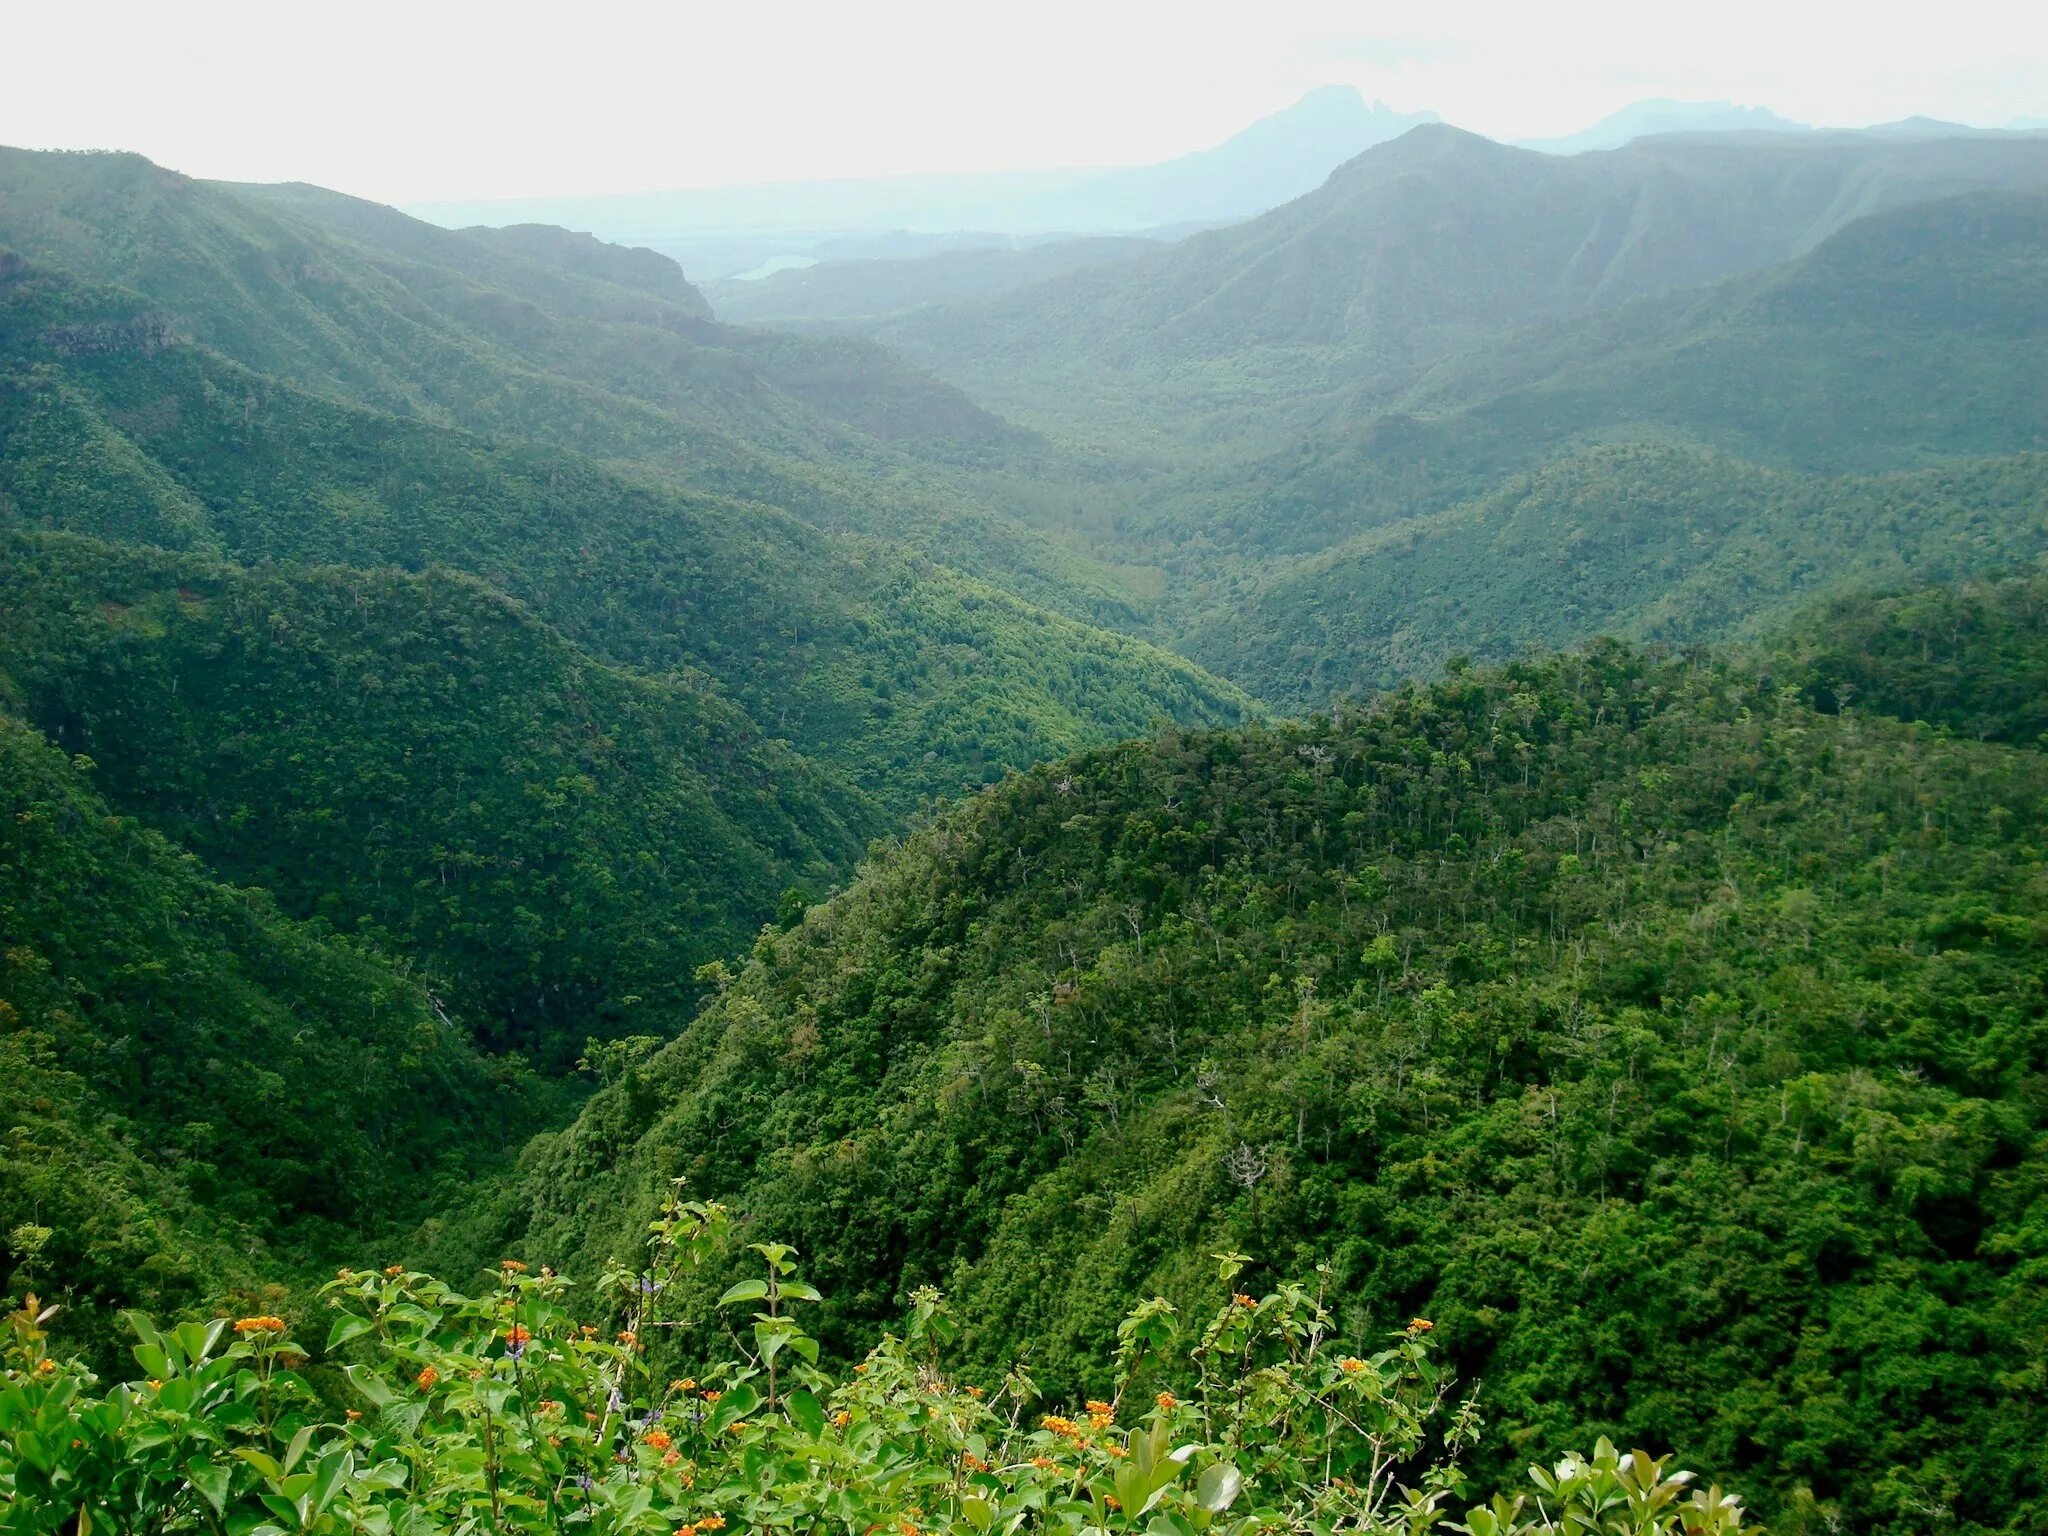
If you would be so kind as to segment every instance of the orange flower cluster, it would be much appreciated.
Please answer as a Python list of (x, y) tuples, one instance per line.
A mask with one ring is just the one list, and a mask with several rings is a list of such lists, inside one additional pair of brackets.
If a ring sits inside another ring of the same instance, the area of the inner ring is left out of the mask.
[(522, 1348), (531, 1340), (531, 1333), (525, 1326), (516, 1323), (506, 1330), (505, 1337), (508, 1344), (515, 1348)]
[(840, 1410), (833, 1415), (832, 1421), (835, 1427), (843, 1429), (850, 1425), (851, 1417), (850, 1410)]
[(387, 1277), (398, 1277), (404, 1274), (404, 1269), (402, 1265), (394, 1264), (385, 1268), (383, 1272)]
[(696, 1383), (693, 1378), (678, 1378), (670, 1381), (669, 1385), (671, 1392), (686, 1393), (695, 1389)]
[(623, 1330), (618, 1333), (617, 1338), (618, 1343), (628, 1348), (636, 1347), (638, 1341), (636, 1333), (631, 1330)]
[(235, 1332), (246, 1335), (261, 1333), (281, 1333), (285, 1331), (285, 1325), (282, 1319), (272, 1315), (257, 1315), (236, 1320), (233, 1325)]
[(1366, 1366), (1365, 1361), (1352, 1357), (1347, 1357), (1339, 1361), (1339, 1369), (1347, 1375), (1355, 1375), (1365, 1370)]
[(671, 1444), (671, 1438), (665, 1431), (658, 1429), (649, 1431), (643, 1438), (645, 1444), (656, 1451), (667, 1450)]
[(505, 1259), (500, 1262), (500, 1269), (508, 1275), (523, 1273), (529, 1268), (524, 1262), (513, 1259)]
[(1070, 1438), (1079, 1438), (1081, 1428), (1072, 1420), (1059, 1415), (1046, 1415), (1042, 1421), (1043, 1428), (1055, 1434)]
[(1171, 1411), (1179, 1406), (1177, 1398), (1170, 1392), (1162, 1391), (1155, 1396), (1155, 1404), (1162, 1410)]
[(419, 1390), (423, 1392), (431, 1391), (439, 1381), (439, 1373), (433, 1366), (426, 1366), (416, 1376), (416, 1384)]
[(1243, 1308), (1255, 1308), (1258, 1304), (1254, 1298), (1244, 1293), (1235, 1293), (1232, 1298), (1233, 1304)]
[(1057, 1469), (1057, 1464), (1052, 1458), (1041, 1455), (1031, 1458), (1031, 1464), (1041, 1470), (1053, 1470)]
[(1433, 1329), (1434, 1325), (1430, 1320), (1418, 1317), (1412, 1320), (1408, 1326), (1408, 1332), (1417, 1334), (1427, 1332)]
[(1114, 1422), (1114, 1412), (1111, 1404), (1101, 1400), (1089, 1400), (1086, 1405), (1091, 1427), (1100, 1430), (1110, 1427)]
[(706, 1403), (717, 1403), (723, 1395), (720, 1391), (707, 1389), (702, 1392), (701, 1396)]
[(962, 1459), (963, 1466), (970, 1472), (979, 1472), (986, 1471), (988, 1465), (985, 1460), (971, 1451), (963, 1452)]

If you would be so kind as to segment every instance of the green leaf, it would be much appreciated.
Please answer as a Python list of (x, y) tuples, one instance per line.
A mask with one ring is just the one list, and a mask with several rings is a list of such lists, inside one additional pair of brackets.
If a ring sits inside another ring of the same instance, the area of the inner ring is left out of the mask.
[(205, 1499), (217, 1516), (223, 1512), (233, 1476), (230, 1468), (198, 1459), (187, 1463), (186, 1472), (191, 1484)]
[(733, 1423), (748, 1416), (760, 1405), (759, 1393), (751, 1386), (743, 1384), (728, 1391), (723, 1395), (707, 1425), (708, 1433), (717, 1434)]
[(285, 1472), (290, 1474), (309, 1447), (317, 1426), (307, 1424), (298, 1430), (287, 1446), (282, 1465)]
[(1205, 1469), (1196, 1480), (1196, 1499), (1199, 1507), (1212, 1514), (1220, 1514), (1228, 1510), (1242, 1489), (1242, 1476), (1238, 1469), (1228, 1463), (1216, 1463)]
[(764, 1299), (768, 1294), (768, 1287), (765, 1280), (753, 1279), (739, 1282), (732, 1286), (719, 1298), (718, 1306), (724, 1306), (739, 1303)]
[(347, 1364), (341, 1367), (346, 1377), (359, 1393), (374, 1406), (382, 1408), (394, 1401), (394, 1394), (386, 1384), (371, 1370), (359, 1364)]
[(314, 1514), (323, 1513), (354, 1470), (354, 1458), (352, 1450), (344, 1448), (328, 1453), (318, 1464), (311, 1493), (311, 1509)]
[(375, 1327), (372, 1319), (352, 1314), (345, 1314), (336, 1319), (325, 1344), (325, 1353), (331, 1353), (343, 1345), (371, 1331)]
[(826, 1413), (814, 1394), (804, 1389), (796, 1389), (784, 1397), (784, 1406), (790, 1419), (804, 1434), (813, 1439), (822, 1437), (826, 1424)]

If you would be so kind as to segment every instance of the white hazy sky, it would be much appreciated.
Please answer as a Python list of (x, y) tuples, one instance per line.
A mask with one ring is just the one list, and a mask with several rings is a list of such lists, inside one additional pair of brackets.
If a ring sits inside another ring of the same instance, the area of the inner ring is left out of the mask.
[(459, 4), (435, 0), (188, 0), (74, 0), (14, 6), (0, 30), (0, 143), (34, 147), (127, 148), (194, 175), (255, 180), (303, 179), (386, 201), (633, 190), (819, 177), (1144, 162), (1207, 145), (1323, 82), (1351, 83), (1403, 110), (1431, 109), (1459, 125), (1504, 138), (1566, 133), (1645, 95), (1747, 101), (1820, 125), (1858, 125), (1920, 113), (1987, 125), (2048, 113), (2048, 4), (2015, 0), (1452, 0), (1396, 7), (1362, 0), (761, 0)]

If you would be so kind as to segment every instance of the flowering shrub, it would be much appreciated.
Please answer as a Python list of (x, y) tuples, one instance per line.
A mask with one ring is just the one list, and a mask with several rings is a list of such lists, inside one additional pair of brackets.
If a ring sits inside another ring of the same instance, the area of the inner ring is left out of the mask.
[[(755, 1244), (764, 1272), (722, 1298), (744, 1321), (735, 1357), (684, 1377), (651, 1370), (649, 1341), (664, 1329), (663, 1294), (725, 1238), (724, 1211), (674, 1197), (654, 1226), (646, 1268), (604, 1277), (607, 1325), (582, 1320), (565, 1279), (506, 1260), (494, 1287), (475, 1297), (411, 1270), (343, 1271), (322, 1293), (331, 1311), (316, 1380), (301, 1372), (311, 1352), (276, 1315), (159, 1327), (129, 1313), (143, 1378), (102, 1392), (90, 1373), (47, 1352), (50, 1314), (31, 1297), (14, 1314), (0, 1414), (0, 1532), (392, 1533), (564, 1531), (675, 1536), (780, 1532), (867, 1536), (1003, 1536), (1040, 1529), (1079, 1536), (1458, 1531), (1474, 1536), (1594, 1532), (1744, 1536), (1741, 1506), (1640, 1452), (1571, 1456), (1456, 1521), (1460, 1456), (1480, 1427), (1474, 1399), (1452, 1400), (1420, 1318), (1362, 1358), (1334, 1348), (1330, 1318), (1313, 1285), (1286, 1284), (1261, 1297), (1235, 1293), (1191, 1336), (1165, 1301), (1143, 1303), (1117, 1329), (1114, 1397), (1048, 1412), (1021, 1369), (989, 1385), (952, 1379), (944, 1361), (956, 1329), (936, 1291), (918, 1291), (906, 1326), (838, 1380), (820, 1368), (798, 1310), (819, 1294), (796, 1277), (789, 1248)], [(1220, 1257), (1226, 1287), (1245, 1261)]]

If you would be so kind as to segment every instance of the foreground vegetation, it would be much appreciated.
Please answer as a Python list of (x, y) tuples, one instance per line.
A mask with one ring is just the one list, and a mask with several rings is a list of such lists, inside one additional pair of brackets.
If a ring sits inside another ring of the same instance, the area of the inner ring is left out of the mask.
[(0, 1402), (0, 1530), (11, 1532), (381, 1533), (567, 1531), (705, 1536), (721, 1531), (980, 1536), (1024, 1530), (1189, 1536), (1289, 1532), (1631, 1533), (1742, 1536), (1740, 1502), (1641, 1452), (1571, 1455), (1453, 1521), (1471, 1497), (1460, 1458), (1482, 1427), (1475, 1397), (1456, 1397), (1421, 1318), (1372, 1343), (1343, 1334), (1313, 1283), (1283, 1284), (1262, 1297), (1229, 1292), (1244, 1260), (1225, 1255), (1215, 1277), (1226, 1298), (1198, 1331), (1157, 1298), (1134, 1309), (1115, 1332), (1112, 1395), (1052, 1413), (1022, 1367), (979, 1382), (955, 1373), (955, 1325), (937, 1292), (919, 1291), (906, 1324), (842, 1376), (822, 1370), (802, 1312), (819, 1298), (782, 1244), (750, 1245), (757, 1271), (723, 1294), (732, 1354), (675, 1376), (705, 1335), (665, 1335), (664, 1292), (724, 1241), (724, 1211), (671, 1196), (640, 1268), (607, 1274), (598, 1293), (581, 1299), (559, 1276), (504, 1260), (495, 1286), (473, 1297), (404, 1267), (342, 1272), (324, 1289), (326, 1340), (316, 1369), (286, 1319), (269, 1313), (163, 1329), (130, 1313), (143, 1379), (104, 1390), (90, 1373), (50, 1352), (52, 1315), (31, 1294), (12, 1316)]
[[(1427, 1314), (1445, 1327), (1459, 1371), (1484, 1380), (1500, 1437), (1474, 1455), (1489, 1478), (1541, 1447), (1603, 1432), (1679, 1446), (1741, 1482), (1774, 1526), (1831, 1514), (1858, 1528), (2001, 1530), (2047, 1510), (2048, 1012), (2041, 993), (2048, 759), (1850, 708), (1825, 645), (1800, 641), (1779, 655), (1673, 659), (1618, 646), (1450, 677), (1284, 730), (1159, 734), (1025, 774), (922, 829), (801, 923), (770, 934), (687, 1034), (595, 1097), (569, 1131), (537, 1139), (501, 1235), (565, 1266), (624, 1251), (671, 1175), (741, 1204), (803, 1247), (827, 1291), (820, 1336), (856, 1351), (919, 1284), (946, 1285), (984, 1368), (1025, 1346), (1053, 1391), (1102, 1394), (1112, 1383), (1092, 1347), (1136, 1291), (1194, 1304), (1218, 1247), (1270, 1255), (1276, 1277), (1328, 1256), (1333, 1297), (1369, 1316)], [(1916, 698), (1929, 669), (1991, 672), (2042, 649), (2040, 589), (2018, 585), (1996, 606), (2005, 621), (1940, 629), (1941, 647), (1873, 646), (1861, 697)], [(1833, 633), (1882, 630), (1832, 610)]]

